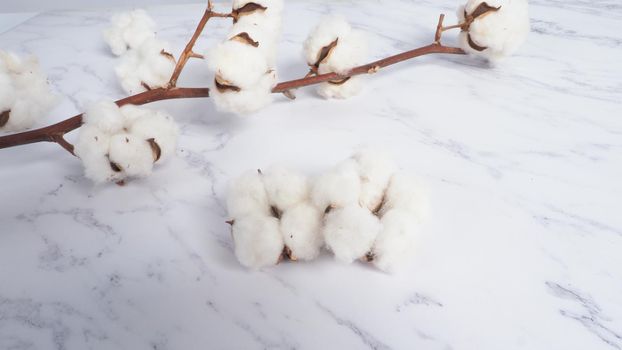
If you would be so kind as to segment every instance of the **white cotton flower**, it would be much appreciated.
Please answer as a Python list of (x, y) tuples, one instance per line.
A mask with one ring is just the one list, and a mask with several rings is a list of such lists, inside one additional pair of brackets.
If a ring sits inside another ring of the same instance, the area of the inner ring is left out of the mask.
[[(325, 17), (310, 34), (304, 44), (304, 55), (308, 65), (316, 69), (318, 74), (334, 73), (345, 75), (353, 68), (364, 63), (368, 51), (366, 34), (361, 31), (352, 29), (348, 22), (341, 17)], [(351, 77), (323, 83), (317, 87), (318, 93), (325, 98), (335, 98), (344, 99), (358, 94), (362, 88), (362, 77)]]
[(460, 22), (464, 22), (466, 17), (475, 17), (466, 31), (462, 31), (459, 36), (460, 45), (467, 53), (494, 61), (513, 54), (524, 42), (530, 30), (530, 24), (527, 0), (470, 0), (458, 9), (457, 15)]
[(270, 203), (282, 211), (306, 200), (309, 194), (309, 186), (307, 178), (303, 175), (297, 172), (282, 166), (278, 166), (274, 165), (262, 172), (261, 177)]
[(421, 180), (412, 175), (401, 173), (397, 173), (392, 176), (385, 193), (384, 202), (379, 214), (383, 217), (387, 211), (398, 210), (412, 214), (414, 218), (422, 222), (428, 217), (429, 207), (427, 191)]
[(355, 161), (350, 159), (343, 162), (330, 171), (317, 177), (313, 183), (311, 194), (312, 203), (323, 211), (330, 207), (334, 208), (338, 208), (354, 204), (358, 204), (361, 191), (361, 187), (360, 178), (357, 165)]
[(148, 39), (137, 48), (129, 51), (122, 57), (120, 62), (115, 68), (116, 74), (124, 90), (129, 94), (134, 94), (145, 91), (166, 86), (174, 70), (176, 63), (175, 59), (167, 50), (167, 45), (155, 39)]
[(358, 205), (351, 205), (343, 208), (334, 209), (325, 215), (323, 233), (326, 245), (334, 254), (337, 260), (348, 263), (363, 257), (371, 250), (372, 246), (382, 227), (377, 217), (371, 213), (368, 209), (359, 207)]
[(305, 59), (310, 66), (317, 66), (322, 56), (321, 54), (323, 49), (327, 47), (336, 40), (339, 41), (339, 39), (348, 36), (352, 30), (350, 25), (342, 16), (332, 16), (322, 18), (318, 25), (311, 31), (304, 43), (304, 48), (303, 52)]
[(93, 105), (88, 109), (83, 118), (84, 124), (74, 148), (74, 152), (82, 161), (85, 171), (85, 176), (97, 183), (109, 181), (120, 181), (128, 177), (144, 177), (151, 174), (154, 163), (163, 161), (170, 157), (175, 151), (179, 130), (171, 116), (164, 112), (151, 110), (129, 105), (118, 108), (113, 102), (103, 101)]
[(271, 216), (271, 207), (265, 187), (261, 176), (257, 170), (252, 170), (245, 173), (242, 176), (230, 182), (227, 194), (227, 206), (228, 214), (231, 218), (236, 219), (249, 216)]
[(324, 213), (308, 202), (302, 202), (284, 211), (280, 223), (285, 245), (290, 249), (292, 258), (304, 260), (311, 260), (317, 257), (324, 242), (321, 232), (322, 216)]
[(219, 111), (235, 113), (242, 115), (253, 113), (263, 108), (271, 103), (273, 99), (272, 89), (276, 84), (277, 79), (275, 70), (262, 75), (256, 85), (246, 88), (242, 88), (238, 91), (225, 88), (213, 82), (211, 86), (210, 95)]
[(383, 215), (381, 219), (382, 228), (375, 241), (371, 251), (372, 263), (381, 270), (388, 272), (392, 272), (396, 270), (406, 262), (413, 254), (416, 231), (418, 227), (418, 222), (416, 217), (410, 212), (399, 210), (390, 210)]
[(111, 19), (111, 27), (104, 30), (103, 35), (106, 42), (110, 47), (112, 52), (118, 56), (122, 55), (129, 49), (136, 49), (146, 41), (155, 37), (155, 23), (143, 9), (138, 9), (130, 12), (115, 14)]
[(397, 170), (397, 166), (388, 153), (370, 148), (366, 148), (355, 153), (352, 158), (356, 163), (361, 182), (361, 192), (359, 200), (360, 204), (372, 211), (378, 210), (383, 201), (384, 193), (389, 184), (391, 177)]
[(277, 264), (281, 257), (284, 248), (283, 239), (279, 227), (279, 220), (273, 217), (259, 216), (248, 216), (243, 218), (235, 220), (232, 225), (232, 233), (235, 250), (235, 254), (240, 263), (244, 266), (256, 269)]
[(237, 41), (227, 40), (209, 51), (206, 56), (206, 60), (209, 68), (216, 76), (220, 84), (235, 87), (241, 89), (249, 89), (258, 85), (269, 69), (266, 59), (259, 50), (249, 45)]
[(41, 70), (37, 59), (33, 56), (23, 59), (12, 53), (0, 50), (0, 112), (2, 116), (0, 120), (0, 129), (10, 131), (17, 131), (26, 129), (32, 126), (56, 104), (58, 99), (50, 90), (46, 77)]

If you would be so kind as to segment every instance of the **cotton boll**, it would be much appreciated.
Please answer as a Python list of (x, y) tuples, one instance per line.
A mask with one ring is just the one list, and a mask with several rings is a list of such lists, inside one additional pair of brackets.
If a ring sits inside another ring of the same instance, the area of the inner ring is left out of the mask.
[(388, 153), (369, 148), (358, 151), (352, 158), (357, 162), (359, 175), (361, 179), (361, 187), (360, 204), (372, 211), (376, 211), (381, 204), (383, 199), (385, 190), (388, 186), (392, 175), (397, 171), (397, 166)]
[(401, 173), (397, 173), (392, 176), (388, 187), (386, 191), (383, 205), (379, 213), (383, 217), (388, 211), (397, 210), (410, 213), (420, 221), (424, 221), (428, 217), (429, 207), (427, 192), (423, 183), (416, 177), (412, 175)]
[(227, 85), (234, 86), (241, 89), (249, 89), (256, 86), (259, 82), (269, 70), (266, 58), (262, 54), (261, 52), (252, 46), (235, 41), (229, 40), (219, 44), (214, 48), (208, 52), (206, 59), (210, 70), (213, 71), (218, 78), (223, 80)]
[(311, 260), (317, 257), (323, 244), (323, 237), (321, 233), (322, 212), (308, 202), (302, 202), (285, 211), (282, 215), (280, 225), (285, 245), (290, 249), (292, 258), (307, 260)]
[(243, 217), (250, 216), (271, 216), (271, 208), (262, 178), (257, 171), (248, 171), (238, 178), (232, 181), (229, 185), (227, 196), (227, 205), (228, 215), (232, 218), (236, 220)]
[(120, 111), (118, 105), (112, 101), (108, 100), (103, 100), (91, 105), (83, 116), (83, 123), (97, 127), (101, 131), (111, 134), (121, 131), (125, 125), (124, 117)]
[[(514, 53), (524, 42), (530, 30), (530, 25), (527, 0), (491, 0), (484, 2), (490, 6), (499, 9), (490, 11), (474, 19), (467, 31), (462, 31), (459, 36), (460, 45), (467, 53), (486, 58), (492, 61), (496, 61)], [(458, 9), (458, 18), (462, 23), (465, 19), (465, 11), (470, 16), (484, 1), (478, 0), (469, 0), (466, 5)]]
[(175, 68), (176, 62), (173, 56), (167, 53), (165, 49), (166, 44), (154, 39), (148, 39), (137, 48), (129, 51), (123, 56), (119, 65), (115, 67), (116, 74), (124, 90), (129, 94), (133, 94), (157, 88), (166, 86)]
[(418, 227), (417, 220), (412, 213), (399, 210), (390, 210), (381, 218), (382, 229), (376, 239), (371, 252), (372, 262), (375, 266), (384, 271), (389, 272), (394, 272), (408, 260), (412, 256), (414, 249), (415, 234)]
[(8, 131), (17, 131), (26, 129), (32, 126), (54, 106), (58, 99), (50, 90), (45, 76), (41, 71), (38, 60), (33, 56), (28, 57), (23, 59), (13, 53), (4, 51), (0, 51), (0, 68), (3, 82), (0, 85), (0, 89), (4, 90), (0, 98), (1, 112), (9, 111), (7, 119), (3, 118), (1, 128)]
[(361, 188), (360, 179), (358, 171), (358, 166), (354, 160), (347, 160), (329, 172), (321, 175), (314, 180), (311, 195), (312, 202), (323, 211), (329, 207), (338, 208), (353, 204), (357, 204), (359, 199)]
[(275, 206), (280, 210), (283, 211), (303, 201), (308, 197), (309, 191), (309, 186), (307, 178), (303, 175), (299, 173), (282, 166), (273, 166), (262, 172), (261, 177), (265, 187), (270, 203)]
[(126, 133), (122, 133), (113, 135), (110, 140), (109, 157), (110, 161), (123, 172), (126, 176), (145, 177), (150, 175), (153, 167), (154, 159), (152, 148), (147, 140), (132, 134)]
[(110, 47), (112, 52), (118, 56), (122, 55), (129, 49), (134, 49), (138, 47), (147, 40), (155, 37), (155, 23), (147, 14), (144, 10), (138, 9), (130, 12), (115, 14), (111, 20), (111, 27), (104, 30), (103, 34), (106, 42)]
[(350, 34), (351, 28), (348, 22), (342, 16), (332, 16), (328, 17), (324, 17), (320, 22), (310, 33), (304, 43), (303, 53), (308, 65), (313, 66), (317, 64), (320, 58), (322, 49), (328, 46), (339, 38), (342, 38)]
[(359, 76), (355, 76), (348, 79), (348, 80), (340, 84), (336, 84), (329, 82), (319, 84), (317, 88), (317, 93), (321, 96), (327, 99), (346, 99), (354, 96), (359, 94), (362, 90), (363, 86), (363, 78)]
[(284, 247), (283, 240), (279, 227), (279, 220), (273, 217), (259, 216), (250, 216), (234, 220), (232, 227), (232, 234), (234, 242), (235, 254), (241, 264), (247, 267), (254, 268), (260, 268), (277, 264), (281, 256)]
[(349, 70), (364, 63), (367, 56), (368, 49), (367, 36), (364, 32), (357, 30), (351, 30), (348, 34), (340, 37), (338, 43), (332, 50), (330, 54), (319, 66), (319, 73), (321, 74), (333, 72), (343, 75), (347, 74)]
[(212, 97), (216, 106), (219, 111), (228, 112), (244, 115), (258, 111), (271, 103), (273, 100), (272, 88), (276, 85), (276, 74), (273, 70), (263, 75), (256, 85), (239, 91), (232, 91), (226, 90), (222, 91), (213, 83), (210, 92), (210, 97)]
[(284, 5), (284, 0), (233, 0), (233, 9), (239, 9), (250, 3), (254, 3), (261, 6), (266, 8), (266, 9), (271, 11), (276, 14), (278, 14), (282, 12)]
[[(165, 161), (175, 153), (179, 132), (179, 128), (172, 117), (168, 113), (160, 111), (152, 111), (148, 114), (135, 119), (130, 128), (132, 134), (140, 137), (145, 140), (153, 140), (157, 146), (154, 146), (158, 152), (156, 156), (157, 161)], [(121, 108), (122, 112), (129, 110), (124, 108), (128, 105)], [(135, 114), (130, 112), (130, 115)]]
[(81, 160), (84, 167), (85, 176), (96, 183), (102, 183), (108, 181), (116, 181), (121, 180), (124, 175), (119, 171), (114, 171), (111, 166), (108, 154), (110, 143), (110, 136), (93, 125), (85, 124), (80, 129), (80, 133), (77, 141), (74, 146), (74, 152)]
[(351, 205), (346, 207), (331, 210), (325, 217), (323, 230), (323, 234), (327, 247), (334, 253), (337, 260), (348, 263), (365, 256), (370, 250), (377, 236), (381, 229), (381, 225), (377, 217), (368, 210), (355, 205)]

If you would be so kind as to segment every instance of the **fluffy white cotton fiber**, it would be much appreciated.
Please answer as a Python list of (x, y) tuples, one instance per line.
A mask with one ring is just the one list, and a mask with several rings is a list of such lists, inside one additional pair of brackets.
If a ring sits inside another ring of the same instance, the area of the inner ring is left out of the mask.
[(276, 48), (279, 35), (283, 2), (274, 0), (234, 1), (233, 5), (234, 15), (234, 24), (225, 41), (209, 51), (206, 55), (209, 70), (213, 73), (214, 77), (210, 94), (218, 110), (240, 114), (250, 114), (264, 107), (272, 102), (272, 89), (276, 84)]
[(246, 171), (242, 176), (230, 182), (227, 197), (227, 208), (230, 217), (234, 219), (250, 216), (270, 216), (271, 208), (268, 198), (261, 176), (257, 170)]
[(323, 235), (327, 246), (334, 254), (337, 260), (348, 263), (363, 257), (370, 251), (373, 244), (382, 227), (378, 218), (368, 210), (357, 205), (351, 205), (344, 207), (331, 210), (325, 217), (323, 231)]
[[(346, 20), (338, 16), (325, 17), (311, 32), (304, 43), (303, 52), (309, 66), (318, 74), (324, 74), (333, 72), (343, 75), (347, 74), (349, 70), (364, 63), (367, 53), (367, 38), (364, 32), (353, 29)], [(325, 98), (347, 98), (358, 94), (362, 88), (361, 77), (354, 77), (323, 83), (318, 86), (318, 93)]]
[(179, 130), (171, 116), (164, 112), (151, 110), (129, 105), (120, 108), (112, 101), (102, 101), (93, 105), (88, 109), (83, 118), (84, 124), (81, 129), (74, 151), (81, 160), (85, 169), (85, 176), (97, 183), (109, 181), (120, 181), (129, 177), (145, 177), (150, 175), (155, 162), (161, 162), (174, 155)]
[(309, 186), (307, 178), (301, 174), (282, 166), (272, 166), (262, 173), (263, 182), (269, 199), (272, 204), (281, 210), (285, 210), (307, 199), (309, 192)]
[(458, 9), (457, 15), (460, 22), (464, 22), (469, 16), (474, 17), (473, 22), (469, 25), (468, 30), (461, 32), (459, 38), (460, 45), (467, 53), (494, 61), (498, 60), (514, 53), (524, 42), (530, 30), (530, 24), (527, 0), (470, 0)]
[(283, 235), (285, 245), (290, 249), (293, 258), (305, 260), (311, 260), (317, 257), (323, 244), (323, 238), (321, 234), (321, 221), (323, 213), (318, 208), (307, 202), (302, 202), (289, 208), (283, 212), (281, 219), (281, 231)]
[(374, 243), (371, 254), (373, 264), (380, 269), (387, 272), (392, 272), (396, 270), (414, 255), (414, 243), (418, 226), (418, 222), (411, 212), (399, 210), (390, 210), (381, 217), (382, 230), (379, 233)]
[(252, 268), (260, 268), (273, 265), (279, 262), (284, 246), (283, 239), (279, 227), (279, 221), (277, 218), (264, 216), (249, 216), (238, 219), (236, 219), (232, 226), (232, 233), (235, 249), (235, 254), (239, 262), (244, 266)]
[(111, 19), (111, 26), (103, 31), (103, 35), (106, 42), (110, 47), (111, 50), (115, 55), (120, 56), (130, 49), (136, 49), (144, 42), (155, 37), (155, 22), (149, 17), (145, 11), (141, 9), (137, 9), (130, 12), (115, 14)]
[(378, 210), (383, 201), (384, 193), (389, 183), (390, 178), (397, 170), (397, 166), (388, 153), (370, 148), (367, 148), (354, 154), (352, 158), (357, 163), (357, 168), (361, 183), (361, 191), (359, 201), (360, 204), (372, 211)]
[(0, 50), (0, 130), (11, 131), (20, 131), (31, 127), (51, 109), (57, 103), (57, 98), (50, 90), (46, 77), (41, 70), (38, 61), (34, 56), (22, 58), (13, 53)]
[(129, 94), (134, 94), (157, 88), (166, 86), (175, 68), (176, 62), (173, 56), (168, 51), (167, 44), (152, 38), (145, 41), (135, 49), (130, 50), (122, 56), (120, 63), (115, 68), (116, 74), (124, 90)]
[(323, 211), (329, 208), (337, 208), (352, 204), (358, 204), (361, 189), (360, 178), (358, 171), (358, 166), (354, 160), (350, 159), (343, 162), (333, 169), (317, 177), (314, 182), (311, 194), (312, 202)]

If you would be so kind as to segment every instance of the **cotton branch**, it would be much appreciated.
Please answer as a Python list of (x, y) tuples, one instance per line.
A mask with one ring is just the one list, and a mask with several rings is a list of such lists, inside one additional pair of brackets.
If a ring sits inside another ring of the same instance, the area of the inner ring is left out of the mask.
[[(440, 42), (440, 38), (443, 31), (442, 22), (445, 15), (440, 15), (435, 37), (435, 43), (401, 53), (354, 68), (344, 75), (333, 73), (309, 76), (303, 78), (283, 82), (278, 84), (273, 88), (272, 92), (292, 95), (291, 90), (302, 87), (364, 74), (372, 74), (385, 67), (424, 55), (433, 54), (466, 54), (461, 48), (443, 46)], [(127, 97), (115, 102), (120, 106), (128, 104), (141, 105), (156, 101), (172, 99), (209, 97), (209, 88), (175, 88), (176, 82), (188, 59), (197, 55), (192, 50), (196, 41), (203, 30), (207, 21), (213, 17), (221, 17), (225, 18), (232, 17), (232, 15), (212, 12), (210, 4), (208, 8), (201, 19), (194, 34), (181, 55), (174, 72), (167, 87), (155, 89)], [(64, 139), (65, 134), (80, 127), (82, 123), (82, 113), (73, 117), (49, 126), (16, 134), (0, 137), (0, 149), (5, 148), (39, 142), (56, 142), (73, 155), (73, 146)]]

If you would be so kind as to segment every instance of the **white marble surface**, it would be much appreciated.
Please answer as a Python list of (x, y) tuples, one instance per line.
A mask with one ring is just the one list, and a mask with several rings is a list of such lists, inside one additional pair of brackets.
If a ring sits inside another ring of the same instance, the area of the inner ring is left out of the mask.
[[(282, 99), (251, 118), (241, 120), (215, 112), (209, 99), (156, 103), (177, 116), (183, 131), (178, 157), (146, 180), (94, 188), (82, 175), (79, 162), (54, 144), (38, 144), (0, 151), (0, 349), (437, 349), (622, 349), (622, 29), (622, 6), (614, 1), (535, 1), (531, 5), (533, 32), (520, 53), (494, 69), (470, 58), (429, 56), (390, 68), (369, 79), (364, 94), (348, 101), (323, 101), (311, 89), (301, 90), (295, 103)], [(340, 265), (327, 254), (312, 263), (287, 263), (259, 272), (246, 271), (235, 261), (222, 198), (227, 181), (244, 170), (283, 161), (311, 173), (324, 170), (362, 144), (378, 144), (393, 152), (403, 168), (421, 173), (431, 188), (432, 216), (420, 238), (414, 260), (404, 273), (390, 276), (360, 264)], [(106, 50), (99, 34), (111, 12), (51, 12), (42, 14), (0, 36), (1, 48), (38, 54), (55, 88), (65, 99), (46, 119), (47, 124), (80, 112), (86, 103), (104, 97), (123, 97), (112, 70), (115, 60)], [(319, 16), (330, 11), (346, 14), (355, 24), (373, 32), (372, 55), (378, 57), (430, 43), (439, 12), (454, 13), (455, 1), (321, 1), (310, 3), (288, 0), (279, 67), (283, 80), (306, 73), (299, 53), (302, 39)], [(199, 5), (149, 8), (160, 25), (160, 34), (181, 50), (204, 8)], [(180, 85), (199, 86), (207, 78), (201, 62), (192, 61)], [(217, 40), (229, 24), (212, 22), (198, 45), (202, 50)], [(456, 34), (448, 34), (444, 42), (451, 44)]]

